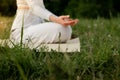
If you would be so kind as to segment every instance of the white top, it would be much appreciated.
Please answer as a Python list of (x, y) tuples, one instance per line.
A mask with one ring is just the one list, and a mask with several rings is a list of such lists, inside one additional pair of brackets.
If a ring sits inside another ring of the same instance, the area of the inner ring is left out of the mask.
[[(55, 15), (46, 9), (44, 5), (43, 0), (17, 0), (17, 5), (18, 9), (17, 10), (16, 17), (13, 24), (12, 29), (13, 30), (17, 28), (19, 28), (20, 29), (22, 25), (23, 21), (23, 15), (24, 17), (24, 28), (28, 27), (32, 25), (38, 24), (44, 22), (44, 19), (49, 21), (49, 19), (50, 15), (54, 15), (55, 17)], [(24, 8), (28, 7), (30, 8), (28, 9), (24, 9)], [(19, 8), (23, 8), (23, 9), (19, 9)]]
[[(54, 15), (55, 17), (55, 15), (46, 9), (43, 3), (43, 0), (17, 0), (17, 7), (18, 7), (15, 19), (12, 26), (11, 31), (10, 39), (11, 39), (16, 43), (20, 43), (21, 37), (21, 29), (22, 25), (24, 27), (23, 32), (24, 33), (23, 36), (23, 42), (24, 44), (28, 44), (29, 41), (29, 46), (34, 46), (34, 47), (38, 46), (42, 43), (54, 43), (58, 42), (62, 41), (60, 42), (65, 42), (71, 38), (71, 35), (72, 31), (70, 26), (66, 27), (65, 27), (60, 24), (53, 22), (47, 22), (43, 21), (46, 20), (50, 21), (49, 20), (50, 15)], [(61, 32), (61, 36), (59, 36), (60, 34)]]

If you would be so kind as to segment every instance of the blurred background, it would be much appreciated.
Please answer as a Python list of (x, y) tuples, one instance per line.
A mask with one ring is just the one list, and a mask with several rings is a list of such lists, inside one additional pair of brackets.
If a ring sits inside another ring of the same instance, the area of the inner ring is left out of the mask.
[[(47, 9), (48, 9), (57, 15), (69, 14), (73, 17), (79, 17), (94, 18), (100, 17), (109, 18), (112, 16), (113, 17), (119, 16), (120, 10), (120, 0), (44, 0), (45, 5)], [(0, 7), (0, 15), (9, 16), (14, 16), (16, 11), (16, 0), (1, 0)]]

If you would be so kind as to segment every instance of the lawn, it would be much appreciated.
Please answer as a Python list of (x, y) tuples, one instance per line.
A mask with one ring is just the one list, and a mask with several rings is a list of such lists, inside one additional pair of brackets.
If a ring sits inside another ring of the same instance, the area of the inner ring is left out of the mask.
[[(6, 45), (5, 47), (0, 46), (0, 80), (119, 80), (120, 78), (120, 18), (118, 17), (119, 18), (106, 19), (102, 18), (92, 19), (87, 19), (81, 18), (79, 19), (80, 21), (77, 25), (73, 27), (73, 33), (77, 35), (80, 39), (81, 45), (81, 51), (80, 53), (76, 52), (72, 53), (59, 53), (55, 51), (49, 52), (44, 52), (44, 49), (40, 49), (39, 51), (35, 49), (30, 50), (29, 48), (22, 48), (18, 45), (14, 45), (16, 46), (14, 48), (10, 48)], [(5, 35), (9, 35), (9, 32), (10, 28), (13, 18), (9, 17), (0, 17), (0, 21), (1, 25), (0, 24), (0, 29), (2, 29), (0, 37), (4, 38)], [(4, 32), (3, 27), (4, 25), (7, 30), (8, 27), (8, 32)]]
[(7, 38), (8, 37), (11, 26), (13, 19), (13, 17), (6, 17), (0, 16), (0, 38)]

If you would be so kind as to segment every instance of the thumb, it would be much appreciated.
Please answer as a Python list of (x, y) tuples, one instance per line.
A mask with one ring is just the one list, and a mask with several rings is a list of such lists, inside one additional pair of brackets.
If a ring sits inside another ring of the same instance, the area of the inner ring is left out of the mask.
[(65, 19), (67, 19), (71, 16), (67, 15), (62, 15), (64, 16), (60, 16), (60, 18)]

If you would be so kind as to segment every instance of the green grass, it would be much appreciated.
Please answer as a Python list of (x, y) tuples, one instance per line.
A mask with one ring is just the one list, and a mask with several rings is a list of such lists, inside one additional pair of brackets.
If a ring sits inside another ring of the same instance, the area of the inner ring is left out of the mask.
[(0, 16), (0, 38), (3, 39), (4, 39), (9, 37), (9, 33), (13, 19), (15, 18), (12, 17), (8, 17)]
[(28, 48), (19, 48), (21, 47), (16, 45), (14, 48), (9, 48), (8, 46), (2, 47), (1, 45), (0, 50), (0, 80), (119, 80), (120, 78), (120, 29), (120, 18), (118, 17), (119, 18), (106, 19), (102, 18), (94, 19), (85, 19), (81, 18), (79, 24), (74, 27), (73, 28), (73, 33), (79, 36), (81, 44), (81, 51), (80, 53), (76, 52), (72, 53), (59, 53), (54, 51), (47, 53), (49, 52), (40, 52), (36, 50), (35, 49), (31, 50)]

